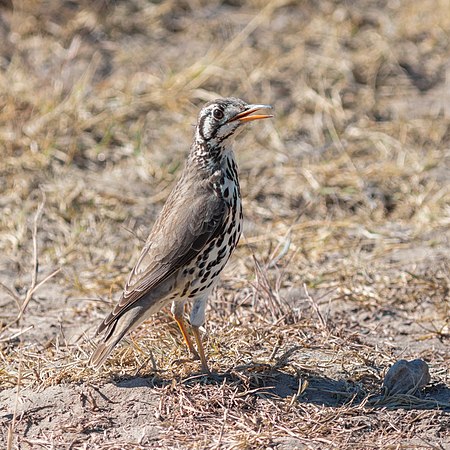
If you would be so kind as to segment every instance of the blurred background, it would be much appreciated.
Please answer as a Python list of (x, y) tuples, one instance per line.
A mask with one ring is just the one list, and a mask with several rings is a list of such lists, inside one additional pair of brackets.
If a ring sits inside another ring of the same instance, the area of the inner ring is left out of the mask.
[[(354, 350), (347, 334), (350, 329), (366, 344), (367, 358), (384, 367), (397, 355), (426, 358), (448, 372), (449, 299), (450, 201), (450, 0), (272, 1), (249, 0), (199, 1), (4, 1), (0, 2), (0, 300), (5, 386), (14, 386), (18, 376), (17, 355), (30, 347), (83, 365), (90, 352), (89, 338), (121, 289), (154, 220), (178, 176), (189, 148), (198, 112), (204, 102), (223, 96), (236, 96), (252, 103), (272, 103), (275, 119), (248, 126), (235, 145), (240, 172), (245, 218), (244, 236), (207, 311), (210, 342), (216, 342), (216, 360), (224, 370), (255, 353), (253, 330), (277, 323), (278, 330), (267, 330), (266, 340), (317, 346), (325, 351), (329, 347), (305, 289), (326, 309), (326, 317), (344, 352)], [(166, 367), (169, 349), (180, 358), (173, 341), (180, 339), (167, 311), (152, 321), (160, 342), (146, 332), (146, 346), (155, 350), (157, 363)], [(43, 204), (37, 225), (38, 282), (58, 268), (62, 270), (36, 292), (21, 321), (12, 323), (30, 286), (35, 259), (32, 239), (33, 219), (39, 206)], [(42, 379), (33, 378), (34, 356), (21, 368), (28, 383), (55, 383), (63, 370), (51, 358), (41, 363)], [(122, 359), (138, 368), (146, 358), (137, 348), (119, 350)], [(228, 352), (222, 339), (233, 323), (237, 352)], [(74, 374), (67, 369), (66, 377), (76, 380), (92, 376), (88, 369)], [(359, 379), (371, 386), (374, 374), (361, 368)]]
[[(119, 223), (144, 235), (170, 189), (187, 154), (198, 111), (204, 102), (220, 96), (239, 96), (249, 102), (262, 102), (274, 105), (276, 118), (249, 130), (237, 146), (247, 213), (246, 236), (261, 235), (274, 242), (290, 227), (306, 220), (352, 220), (353, 227), (392, 223), (408, 227), (408, 236), (449, 226), (448, 191), (450, 94), (449, 81), (449, 39), (450, 21), (448, 1), (361, 1), (357, 2), (321, 1), (178, 1), (152, 2), (138, 1), (26, 1), (2, 2), (0, 21), (0, 124), (2, 213), (0, 231), (2, 252), (21, 266), (25, 261), (21, 253), (29, 242), (27, 218), (34, 213), (42, 192), (46, 194), (45, 234), (41, 254), (42, 262), (65, 265), (69, 273), (75, 266), (81, 287), (96, 281), (83, 279), (83, 271), (102, 264), (116, 264), (114, 271), (128, 265), (129, 233), (121, 233)], [(87, 256), (80, 256), (80, 246), (89, 245)]]

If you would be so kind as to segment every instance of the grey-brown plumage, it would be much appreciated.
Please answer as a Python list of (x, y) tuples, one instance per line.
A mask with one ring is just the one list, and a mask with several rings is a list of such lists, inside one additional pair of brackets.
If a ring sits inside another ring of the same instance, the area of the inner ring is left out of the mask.
[[(242, 229), (242, 210), (237, 168), (232, 147), (232, 141), (239, 127), (245, 122), (271, 117), (270, 115), (254, 115), (257, 110), (271, 107), (267, 105), (249, 105), (237, 98), (227, 98), (213, 101), (204, 106), (199, 115), (195, 135), (186, 164), (180, 179), (168, 198), (149, 236), (138, 260), (129, 277), (119, 302), (98, 328), (97, 334), (103, 333), (103, 339), (91, 356), (90, 364), (98, 367), (104, 362), (114, 347), (128, 332), (167, 304), (172, 302), (172, 311), (191, 353), (200, 357), (203, 370), (209, 372), (200, 337), (199, 327), (204, 324), (206, 300), (239, 239)], [(198, 350), (198, 355), (187, 333), (183, 318), (184, 303), (188, 300), (193, 302), (190, 319)]]

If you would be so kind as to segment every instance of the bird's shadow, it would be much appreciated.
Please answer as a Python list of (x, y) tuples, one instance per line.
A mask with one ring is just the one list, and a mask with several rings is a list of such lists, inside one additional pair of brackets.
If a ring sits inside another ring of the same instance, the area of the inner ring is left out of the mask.
[(168, 379), (155, 375), (146, 378), (138, 376), (125, 378), (121, 377), (113, 380), (117, 387), (124, 388), (134, 388), (138, 387), (159, 388), (178, 383), (187, 389), (200, 385), (220, 387), (225, 384), (231, 385), (242, 395), (256, 396), (263, 399), (280, 400), (291, 398), (291, 403), (307, 403), (329, 407), (352, 406), (362, 405), (369, 408), (439, 410), (450, 411), (450, 388), (443, 383), (434, 384), (427, 387), (414, 395), (405, 394), (388, 396), (381, 393), (381, 386), (376, 386), (372, 382), (368, 388), (364, 383), (343, 379), (333, 379), (311, 371), (305, 371), (297, 375), (292, 375), (276, 365), (252, 363), (246, 365), (238, 366), (224, 373), (214, 373), (207, 375), (202, 373), (194, 374), (188, 378)]

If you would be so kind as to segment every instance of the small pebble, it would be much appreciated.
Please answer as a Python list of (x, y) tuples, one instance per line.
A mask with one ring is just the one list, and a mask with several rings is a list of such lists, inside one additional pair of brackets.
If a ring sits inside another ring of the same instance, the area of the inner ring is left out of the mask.
[(401, 394), (410, 394), (412, 395), (430, 382), (429, 368), (426, 362), (420, 359), (416, 359), (412, 361), (399, 360), (389, 369), (385, 376), (383, 383), (384, 392), (388, 395)]

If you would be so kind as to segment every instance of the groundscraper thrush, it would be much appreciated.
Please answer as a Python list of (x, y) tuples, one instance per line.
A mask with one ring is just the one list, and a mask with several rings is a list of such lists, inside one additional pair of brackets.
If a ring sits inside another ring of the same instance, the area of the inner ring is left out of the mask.
[[(97, 367), (103, 363), (118, 342), (133, 328), (171, 302), (173, 315), (182, 333), (190, 352), (200, 360), (204, 371), (210, 373), (198, 328), (204, 324), (206, 301), (236, 245), (242, 232), (243, 220), (238, 173), (232, 146), (236, 131), (246, 122), (273, 117), (269, 115), (253, 113), (271, 107), (267, 105), (248, 104), (237, 98), (224, 98), (207, 103), (200, 112), (191, 149), (184, 169), (178, 182), (168, 198), (149, 236), (137, 262), (130, 274), (124, 290), (117, 304), (97, 329), (97, 334), (103, 334), (103, 338), (91, 356), (90, 364)], [(183, 318), (184, 306), (187, 300), (192, 302), (190, 322), (197, 346), (198, 354), (188, 334)]]

